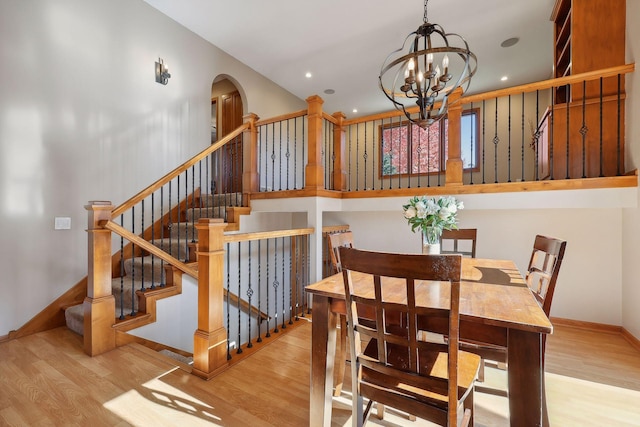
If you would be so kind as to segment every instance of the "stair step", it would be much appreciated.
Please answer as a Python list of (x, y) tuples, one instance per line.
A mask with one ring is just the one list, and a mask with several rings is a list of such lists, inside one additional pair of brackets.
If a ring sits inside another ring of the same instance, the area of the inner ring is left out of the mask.
[(150, 255), (143, 257), (137, 257), (124, 260), (125, 275), (131, 280), (132, 278), (137, 281), (142, 280), (151, 282), (152, 281), (157, 284), (166, 283), (165, 270), (166, 263), (156, 257)]
[(228, 193), (224, 194), (201, 194), (200, 197), (201, 202), (201, 206), (220, 206), (224, 205), (231, 206), (242, 206), (242, 193)]
[[(112, 278), (112, 293), (115, 299), (115, 309), (116, 319), (120, 316), (121, 310), (125, 316), (130, 314), (132, 310), (132, 294), (136, 291), (142, 289), (142, 282), (138, 281), (133, 281), (134, 285), (132, 289), (131, 277), (126, 276), (122, 278)], [(68, 307), (65, 311), (65, 318), (67, 327), (78, 334), (83, 335), (84, 329), (84, 311), (83, 304), (79, 304), (74, 306)], [(154, 284), (145, 280), (144, 286), (148, 289)], [(136, 311), (138, 302), (135, 298)], [(158, 286), (157, 282), (154, 286)]]
[[(187, 254), (188, 252), (188, 245), (189, 244), (185, 245), (184, 233), (180, 241), (174, 238), (170, 238), (156, 239), (152, 242), (154, 245), (170, 255), (182, 261), (188, 258)], [(186, 241), (188, 244), (191, 240), (190, 239)]]
[(183, 222), (179, 223), (175, 223), (171, 224), (170, 231), (170, 239), (180, 239), (181, 244), (184, 245), (186, 239), (188, 243), (193, 240), (197, 240), (198, 234), (197, 230), (194, 223), (190, 222)]
[(186, 210), (186, 216), (187, 222), (197, 222), (201, 218), (225, 218), (226, 214), (227, 206), (216, 206), (214, 207), (191, 208)]

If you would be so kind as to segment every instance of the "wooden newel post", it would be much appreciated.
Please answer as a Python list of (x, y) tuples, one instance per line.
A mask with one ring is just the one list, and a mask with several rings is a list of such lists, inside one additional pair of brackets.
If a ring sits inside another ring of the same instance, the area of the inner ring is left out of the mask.
[(192, 373), (197, 376), (208, 380), (223, 370), (227, 368), (227, 332), (223, 325), (223, 299), (224, 253), (224, 230), (227, 224), (221, 219), (204, 218), (199, 220), (196, 226), (198, 233), (198, 328), (194, 334), (194, 361)]
[(259, 118), (255, 113), (250, 113), (242, 117), (245, 123), (250, 123), (250, 128), (244, 131), (243, 136), (243, 179), (242, 181), (243, 201), (249, 201), (249, 193), (255, 192), (259, 192), (258, 156), (258, 142), (257, 129), (255, 124)]
[(461, 156), (461, 126), (462, 106), (458, 101), (462, 94), (462, 89), (458, 88), (450, 95), (448, 100), (449, 106), (447, 114), (448, 122), (448, 158), (446, 163), (445, 186), (463, 185), (463, 162)]
[(114, 208), (110, 201), (91, 201), (85, 207), (88, 212), (88, 275), (87, 296), (83, 302), (84, 312), (84, 350), (87, 355), (94, 356), (113, 350), (116, 346), (114, 325), (115, 321), (115, 299), (112, 293), (111, 280), (112, 276), (111, 267), (111, 231), (105, 228), (102, 223), (111, 219), (111, 213)]
[(333, 139), (334, 147), (333, 147), (335, 158), (334, 164), (333, 181), (334, 183), (333, 190), (344, 191), (347, 189), (346, 153), (346, 144), (345, 131), (343, 123), (346, 117), (342, 112), (333, 113), (333, 117), (336, 119), (337, 123), (334, 127), (334, 132)]
[(322, 122), (323, 118), (322, 105), (324, 101), (318, 95), (314, 95), (306, 99), (308, 106), (307, 112), (308, 126), (308, 163), (305, 169), (305, 189), (324, 189), (324, 166), (322, 163)]

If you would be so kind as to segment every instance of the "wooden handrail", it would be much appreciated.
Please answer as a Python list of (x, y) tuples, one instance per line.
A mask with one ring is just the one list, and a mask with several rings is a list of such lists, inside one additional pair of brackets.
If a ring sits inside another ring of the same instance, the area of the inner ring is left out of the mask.
[(463, 104), (502, 97), (510, 95), (518, 94), (540, 90), (588, 81), (630, 73), (634, 71), (635, 67), (635, 63), (593, 71), (557, 78), (550, 79), (538, 82), (530, 83), (497, 90), (474, 95), (464, 96), (458, 101)]
[[(625, 64), (625, 65), (588, 72), (521, 85), (478, 94), (470, 95), (461, 97), (457, 102), (464, 104), (510, 95), (539, 90), (587, 81), (629, 73), (635, 71), (635, 63)], [(391, 118), (405, 115), (402, 111), (393, 110), (384, 112), (347, 120), (343, 121), (344, 126), (365, 122)], [(414, 107), (406, 110), (410, 112), (416, 112), (418, 108)]]
[(113, 221), (103, 221), (99, 224), (105, 228), (106, 228), (128, 240), (128, 241), (137, 245), (152, 254), (160, 258), (169, 264), (175, 267), (194, 278), (198, 279), (198, 271), (168, 254), (161, 249), (145, 240), (141, 237), (130, 232)]
[(245, 123), (232, 132), (213, 144), (191, 159), (179, 166), (169, 173), (134, 196), (129, 199), (113, 210), (111, 218), (114, 219), (134, 206), (180, 174), (229, 142), (235, 138), (250, 127), (250, 123)]
[(305, 109), (299, 111), (286, 114), (273, 117), (268, 119), (260, 120), (255, 123), (255, 126), (261, 126), (282, 121), (284, 121), (295, 118), (300, 117), (307, 115), (308, 111), (309, 110)]
[(306, 235), (312, 234), (314, 232), (314, 228), (302, 228), (298, 229), (280, 230), (274, 231), (256, 232), (227, 235), (224, 236), (224, 242), (227, 243), (242, 242), (260, 240), (272, 238), (287, 237)]

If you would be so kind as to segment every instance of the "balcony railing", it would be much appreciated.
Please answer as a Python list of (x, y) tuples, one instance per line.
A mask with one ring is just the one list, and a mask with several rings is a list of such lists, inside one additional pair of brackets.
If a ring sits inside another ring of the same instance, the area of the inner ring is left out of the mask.
[[(291, 129), (292, 115), (269, 119), (257, 128), (259, 145), (253, 149), (269, 159), (272, 165), (258, 168), (261, 186), (250, 190), (253, 198), (274, 197), (255, 193), (303, 189), (308, 194), (324, 190), (341, 191), (344, 197), (369, 192), (371, 197), (419, 188), (450, 192), (463, 191), (451, 187), (520, 183), (544, 183), (546, 189), (550, 181), (611, 177), (622, 177), (630, 174), (625, 168), (625, 108), (624, 75), (634, 70), (634, 64), (622, 66), (452, 99), (447, 119), (425, 130), (407, 124), (401, 112), (395, 111), (349, 120), (341, 113), (330, 115), (322, 111), (322, 100), (316, 96), (308, 98), (309, 109), (295, 114), (296, 125), (295, 138), (289, 130), (285, 134), (279, 129)], [(304, 186), (276, 185), (285, 165), (288, 170), (297, 170), (297, 180), (304, 180)], [(285, 135), (286, 141), (278, 141), (279, 135)], [(278, 149), (286, 143), (286, 152)], [(306, 133), (300, 134), (300, 128), (307, 129)], [(304, 153), (293, 157), (291, 152)]]

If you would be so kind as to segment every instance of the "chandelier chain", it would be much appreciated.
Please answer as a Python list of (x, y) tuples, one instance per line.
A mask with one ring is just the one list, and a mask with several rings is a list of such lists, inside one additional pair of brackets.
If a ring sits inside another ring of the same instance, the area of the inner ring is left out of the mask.
[(428, 0), (424, 0), (424, 10), (423, 23), (428, 23), (427, 8), (427, 6)]

